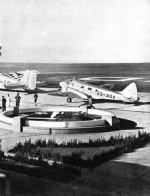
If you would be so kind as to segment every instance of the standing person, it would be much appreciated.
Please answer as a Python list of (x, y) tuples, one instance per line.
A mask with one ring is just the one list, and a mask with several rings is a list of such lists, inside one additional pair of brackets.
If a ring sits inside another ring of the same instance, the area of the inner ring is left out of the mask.
[(2, 96), (2, 110), (3, 112), (6, 111), (6, 100), (4, 96)]
[(7, 104), (6, 102), (7, 107), (11, 107), (10, 106), (11, 99), (8, 93), (7, 100)]
[(89, 104), (90, 108), (96, 109), (95, 108), (93, 105), (93, 101), (91, 95), (89, 97)]
[(18, 92), (16, 98), (15, 96), (16, 102), (16, 107), (19, 107), (20, 106), (20, 102), (21, 96), (20, 98), (19, 94)]
[(37, 106), (37, 100), (38, 96), (36, 92), (35, 91), (34, 98), (35, 106)]

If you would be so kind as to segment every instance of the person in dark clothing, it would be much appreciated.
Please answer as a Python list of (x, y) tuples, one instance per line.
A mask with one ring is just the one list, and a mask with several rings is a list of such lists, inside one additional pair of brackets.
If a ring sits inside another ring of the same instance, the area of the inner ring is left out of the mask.
[(15, 96), (16, 102), (16, 107), (19, 107), (20, 106), (20, 102), (21, 96), (20, 98), (19, 94), (18, 92), (16, 98)]
[(2, 110), (3, 112), (6, 111), (6, 100), (4, 96), (2, 96)]
[(35, 107), (37, 104), (37, 100), (38, 96), (36, 92), (35, 91), (34, 97)]

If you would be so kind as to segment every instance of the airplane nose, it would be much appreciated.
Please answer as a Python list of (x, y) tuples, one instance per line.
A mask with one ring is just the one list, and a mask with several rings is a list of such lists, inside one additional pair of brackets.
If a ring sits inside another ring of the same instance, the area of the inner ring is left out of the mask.
[(62, 87), (63, 86), (63, 82), (61, 82), (58, 84)]
[(62, 89), (62, 92), (66, 92), (67, 86), (66, 82), (64, 81), (59, 83)]
[(63, 81), (64, 82), (60, 82), (59, 84), (61, 87), (65, 87), (66, 85), (67, 84)]

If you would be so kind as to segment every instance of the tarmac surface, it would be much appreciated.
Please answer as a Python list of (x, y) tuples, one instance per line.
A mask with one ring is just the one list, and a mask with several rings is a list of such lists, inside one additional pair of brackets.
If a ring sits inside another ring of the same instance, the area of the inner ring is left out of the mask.
[[(83, 173), (84, 183), (84, 187), (90, 187), (100, 193), (100, 195), (150, 195), (150, 143), (143, 148), (138, 149), (131, 153), (124, 154), (124, 155), (116, 159), (110, 161), (98, 167), (91, 171), (85, 169)], [(104, 109), (113, 112), (117, 117), (133, 121), (138, 124), (135, 128), (131, 128), (120, 130), (108, 132), (101, 133), (67, 134), (55, 134), (49, 135), (39, 134), (15, 133), (11, 131), (5, 130), (5, 127), (0, 130), (0, 135), (2, 150), (6, 151), (10, 149), (18, 142), (23, 142), (31, 138), (31, 141), (34, 141), (39, 138), (54, 139), (59, 143), (63, 141), (68, 141), (72, 139), (77, 139), (83, 141), (88, 141), (90, 137), (96, 139), (101, 137), (108, 138), (113, 135), (117, 135), (120, 134), (124, 136), (127, 135), (137, 134), (138, 131), (150, 133), (150, 93), (139, 92), (140, 102), (136, 105), (132, 104), (112, 103), (111, 102), (107, 103), (107, 102), (95, 104), (95, 108)], [(58, 97), (52, 96), (45, 94), (38, 94), (38, 98), (37, 105), (41, 107), (54, 105), (79, 106), (85, 104), (85, 103), (78, 99), (74, 99), (72, 103), (67, 103), (65, 97)], [(35, 107), (34, 102), (33, 94), (20, 93), (21, 99), (20, 107), (23, 108), (31, 107)], [(3, 94), (6, 98), (8, 93), (12, 100), (10, 108), (7, 108), (7, 110), (12, 109), (15, 105), (15, 100), (16, 92), (8, 92), (0, 92), (0, 98)]]

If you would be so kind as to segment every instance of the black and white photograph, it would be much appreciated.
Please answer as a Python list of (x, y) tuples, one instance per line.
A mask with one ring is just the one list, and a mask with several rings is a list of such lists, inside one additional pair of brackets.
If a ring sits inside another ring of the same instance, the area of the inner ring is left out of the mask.
[(146, 196), (150, 195), (150, 0), (19, 0), (0, 0), (0, 134), (0, 196)]

